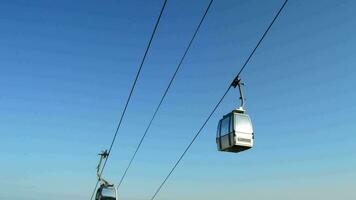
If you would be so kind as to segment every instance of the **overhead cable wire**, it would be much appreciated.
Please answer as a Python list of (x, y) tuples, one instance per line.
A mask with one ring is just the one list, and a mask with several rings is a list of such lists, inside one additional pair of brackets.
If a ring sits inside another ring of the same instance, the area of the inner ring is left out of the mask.
[[(152, 43), (153, 39), (155, 35), (159, 24), (163, 13), (167, 3), (167, 0), (164, 0), (163, 4), (160, 11), (159, 15), (157, 19), (153, 30), (150, 37), (149, 41), (147, 45), (143, 56), (137, 72), (132, 86), (127, 99), (123, 110), (118, 124), (114, 135), (109, 148), (107, 158), (104, 163), (100, 173), (99, 175), (101, 176), (104, 170), (109, 157), (112, 149), (116, 140), (118, 134), (127, 109), (132, 96), (134, 90), (138, 79), (145, 61)], [(96, 184), (93, 192), (90, 199), (92, 200), (94, 195), (96, 191), (96, 189), (99, 183), (99, 179)]]
[[(212, 110), (202, 125), (189, 144), (178, 159), (162, 182), (159, 186), (150, 200), (154, 200), (159, 192), (160, 192), (162, 188), (170, 177), (183, 158), (189, 150), (203, 129), (223, 100), (226, 96), (230, 89), (231, 89), (232, 85), (229, 85), (229, 86), (224, 93)], [(288, 1), (289, 0), (285, 0), (283, 4), (264, 33), (259, 41), (253, 50), (250, 54), (243, 66), (240, 70), (237, 75), (237, 77), (240, 75), (247, 65), (257, 49), (260, 45), (269, 31), (272, 26), (275, 22), (284, 8)]]
[(176, 69), (171, 78), (168, 85), (163, 94), (158, 105), (157, 106), (151, 119), (147, 127), (146, 128), (144, 133), (139, 142), (137, 147), (130, 160), (122, 176), (118, 185), (118, 189), (119, 188), (126, 176), (128, 171), (130, 168), (142, 144), (159, 110), (176, 76), (193, 42), (196, 37), (199, 30), (207, 14), (214, 0), (210, 0), (210, 2), (207, 7), (197, 27), (196, 28), (194, 33), (186, 48), (186, 49), (177, 66)]

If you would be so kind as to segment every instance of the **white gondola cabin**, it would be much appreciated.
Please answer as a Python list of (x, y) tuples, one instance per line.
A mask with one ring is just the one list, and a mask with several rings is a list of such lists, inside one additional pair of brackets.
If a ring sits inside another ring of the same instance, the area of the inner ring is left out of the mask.
[(98, 189), (97, 191), (95, 200), (118, 200), (117, 189), (112, 185), (110, 185), (102, 184)]
[(243, 84), (240, 78), (238, 74), (230, 85), (235, 88), (238, 87), (240, 95), (240, 103), (241, 101), (240, 107), (225, 115), (223, 117), (218, 124), (216, 140), (218, 151), (232, 152), (237, 153), (251, 148), (253, 147), (254, 139), (254, 133), (252, 123), (250, 117), (246, 113), (244, 109), (244, 100), (245, 100), (242, 89)]
[(102, 172), (102, 168), (101, 165), (103, 161), (107, 161), (106, 160), (109, 155), (109, 153), (106, 149), (105, 151), (103, 151), (99, 154), (100, 158), (99, 162), (97, 166), (97, 177), (99, 182), (101, 183), (99, 188), (97, 189), (95, 197), (95, 200), (118, 200), (118, 192), (116, 187), (112, 184), (111, 184), (101, 177)]
[(253, 133), (253, 129), (250, 117), (241, 109), (236, 109), (226, 115), (220, 120), (218, 125), (216, 141), (217, 143), (217, 147), (219, 151), (234, 152), (240, 152), (249, 149), (253, 146), (253, 140), (254, 138)]

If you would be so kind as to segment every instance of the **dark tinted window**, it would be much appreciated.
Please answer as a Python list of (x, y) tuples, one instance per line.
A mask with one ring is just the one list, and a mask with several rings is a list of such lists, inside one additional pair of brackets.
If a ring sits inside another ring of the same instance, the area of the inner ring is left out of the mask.
[(230, 133), (230, 116), (225, 118), (224, 118), (221, 123), (221, 135), (225, 135), (229, 133)]
[(102, 197), (101, 200), (117, 200), (115, 198), (111, 197)]

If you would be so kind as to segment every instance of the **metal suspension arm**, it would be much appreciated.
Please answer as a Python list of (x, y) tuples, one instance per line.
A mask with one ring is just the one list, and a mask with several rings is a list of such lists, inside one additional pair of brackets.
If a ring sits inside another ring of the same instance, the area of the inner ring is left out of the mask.
[(244, 99), (244, 94), (242, 88), (242, 86), (245, 84), (241, 82), (241, 79), (238, 75), (233, 81), (231, 84), (231, 86), (235, 88), (238, 87), (239, 89), (240, 99), (239, 97), (240, 101), (240, 109), (242, 109), (243, 110), (245, 98)]
[(109, 184), (108, 182), (101, 177), (100, 171), (102, 162), (106, 159), (107, 159), (107, 158), (109, 154), (107, 150), (105, 150), (98, 154), (100, 157), (100, 159), (96, 169), (97, 169), (97, 176), (98, 180), (102, 182), (107, 185)]

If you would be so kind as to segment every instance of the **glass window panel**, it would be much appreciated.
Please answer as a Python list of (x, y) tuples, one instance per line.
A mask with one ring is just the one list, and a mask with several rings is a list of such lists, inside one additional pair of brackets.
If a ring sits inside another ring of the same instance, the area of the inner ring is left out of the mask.
[(252, 124), (250, 118), (246, 115), (239, 114), (235, 114), (235, 131), (238, 132), (249, 133), (253, 133), (253, 131)]
[(229, 133), (230, 131), (229, 126), (230, 128), (230, 116), (222, 120), (221, 127), (221, 135), (225, 135)]
[(115, 195), (115, 189), (113, 188), (103, 188), (102, 191), (102, 196), (105, 197), (115, 197), (116, 193)]
[(112, 197), (102, 197), (101, 200), (116, 200), (116, 198)]
[(221, 122), (219, 122), (217, 129), (217, 137), (219, 137), (220, 133), (220, 128)]

